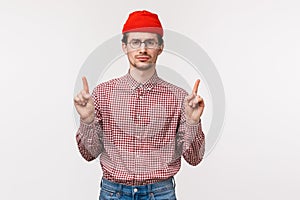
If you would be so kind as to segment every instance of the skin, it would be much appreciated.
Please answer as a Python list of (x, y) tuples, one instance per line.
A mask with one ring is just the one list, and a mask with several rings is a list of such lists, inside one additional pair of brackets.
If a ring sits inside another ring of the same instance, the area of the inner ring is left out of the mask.
[[(129, 72), (132, 77), (138, 82), (143, 83), (150, 79), (155, 72), (156, 62), (158, 57), (163, 51), (164, 46), (162, 45), (155, 49), (151, 49), (145, 48), (143, 43), (139, 49), (132, 49), (129, 44), (122, 43), (122, 48), (124, 52), (127, 56), (130, 66)], [(74, 98), (74, 105), (79, 115), (80, 115), (81, 121), (87, 124), (91, 124), (93, 121), (95, 116), (95, 112), (94, 103), (90, 95), (88, 83), (86, 77), (82, 77), (83, 88)], [(197, 93), (200, 82), (198, 78), (195, 82), (192, 92), (185, 99), (184, 103), (187, 122), (188, 123), (193, 125), (198, 123), (204, 109), (204, 100)], [(129, 43), (132, 39), (138, 39), (144, 41), (147, 39), (153, 39), (158, 43), (157, 35), (153, 33), (141, 32), (130, 32), (128, 35), (128, 39)]]
[[(145, 48), (144, 44), (141, 44), (141, 47), (138, 49), (132, 49), (129, 44), (122, 43), (122, 47), (123, 51), (127, 56), (130, 66), (130, 73), (133, 78), (139, 82), (143, 83), (150, 79), (151, 77), (155, 72), (156, 63), (158, 56), (162, 53), (164, 46), (165, 45), (162, 45), (155, 49), (151, 49)], [(140, 41), (144, 41), (148, 39), (153, 39), (157, 42), (158, 42), (157, 35), (153, 33), (137, 32), (129, 32), (127, 41), (129, 42), (134, 39), (139, 39)]]

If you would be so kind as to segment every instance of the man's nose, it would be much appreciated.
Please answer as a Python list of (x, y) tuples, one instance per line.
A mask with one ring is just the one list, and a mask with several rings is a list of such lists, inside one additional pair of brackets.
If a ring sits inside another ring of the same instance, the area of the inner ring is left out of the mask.
[(141, 52), (145, 52), (147, 48), (146, 47), (145, 43), (141, 43), (141, 44), (139, 48), (140, 53)]

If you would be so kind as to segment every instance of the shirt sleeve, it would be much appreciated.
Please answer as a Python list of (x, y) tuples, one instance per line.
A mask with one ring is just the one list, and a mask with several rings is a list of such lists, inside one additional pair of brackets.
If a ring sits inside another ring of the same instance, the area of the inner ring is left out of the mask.
[(96, 90), (94, 90), (92, 96), (95, 106), (95, 116), (94, 120), (91, 124), (87, 124), (83, 122), (80, 120), (80, 125), (76, 134), (76, 139), (79, 150), (83, 158), (88, 161), (91, 161), (97, 158), (103, 151), (103, 143), (102, 138), (103, 140), (102, 121), (102, 117), (100, 108), (99, 103), (99, 99), (96, 93)]
[(178, 130), (177, 133), (177, 152), (179, 152), (189, 164), (195, 166), (199, 164), (203, 158), (205, 150), (205, 136), (202, 130), (201, 122), (200, 118), (198, 123), (194, 125), (188, 123), (186, 120), (184, 109), (184, 104), (182, 104), (181, 113)]

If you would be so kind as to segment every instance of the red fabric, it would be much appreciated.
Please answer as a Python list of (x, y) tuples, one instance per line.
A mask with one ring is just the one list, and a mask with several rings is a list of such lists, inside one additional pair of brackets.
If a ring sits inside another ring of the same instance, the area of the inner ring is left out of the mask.
[(130, 14), (126, 22), (123, 27), (122, 33), (131, 32), (147, 32), (156, 33), (162, 36), (163, 36), (163, 29), (161, 24), (158, 18), (158, 15), (145, 10), (141, 11), (136, 11)]
[(81, 122), (77, 135), (78, 146), (81, 154), (86, 160), (90, 161), (96, 158), (100, 155), (100, 160), (103, 171), (103, 177), (109, 181), (130, 185), (141, 185), (148, 184), (164, 180), (176, 174), (180, 168), (181, 156), (191, 165), (197, 165), (203, 158), (205, 147), (205, 137), (202, 131), (201, 124), (191, 125), (186, 122), (183, 103), (184, 99), (187, 94), (184, 90), (166, 82), (159, 78), (156, 73), (153, 76), (147, 83), (141, 84), (135, 81), (129, 74), (98, 85), (94, 90), (92, 96), (94, 100), (96, 116), (95, 120), (92, 124), (88, 125)]

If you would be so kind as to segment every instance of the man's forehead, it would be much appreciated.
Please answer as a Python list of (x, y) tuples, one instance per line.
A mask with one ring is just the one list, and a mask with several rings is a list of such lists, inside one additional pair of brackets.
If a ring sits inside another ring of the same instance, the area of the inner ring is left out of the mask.
[(144, 32), (128, 32), (127, 34), (129, 39), (153, 39), (157, 38), (157, 34), (156, 33)]

